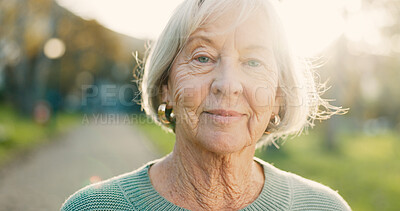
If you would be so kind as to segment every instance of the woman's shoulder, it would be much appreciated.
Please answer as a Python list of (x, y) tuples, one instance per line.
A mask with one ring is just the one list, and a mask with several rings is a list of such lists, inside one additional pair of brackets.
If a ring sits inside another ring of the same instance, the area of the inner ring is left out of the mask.
[(263, 165), (266, 177), (267, 182), (270, 185), (268, 186), (280, 189), (279, 191), (287, 191), (287, 195), (289, 199), (288, 203), (291, 210), (308, 210), (312, 209), (321, 210), (351, 210), (351, 209), (345, 200), (340, 196), (338, 192), (322, 184), (302, 177), (293, 173), (288, 172), (281, 170), (270, 164), (266, 162), (256, 158), (256, 161)]
[(95, 184), (89, 185), (79, 190), (70, 196), (63, 204), (60, 211), (85, 210), (136, 210), (130, 200), (126, 193), (126, 184), (133, 184), (127, 181), (140, 181), (145, 174), (147, 170), (149, 164), (146, 165), (134, 171), (123, 174)]

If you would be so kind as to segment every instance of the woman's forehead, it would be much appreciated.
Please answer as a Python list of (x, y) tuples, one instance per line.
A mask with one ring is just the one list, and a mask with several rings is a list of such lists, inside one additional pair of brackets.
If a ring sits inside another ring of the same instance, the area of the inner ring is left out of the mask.
[(236, 20), (231, 16), (236, 12), (230, 13), (220, 14), (218, 18), (211, 21), (207, 21), (190, 35), (187, 41), (187, 45), (193, 42), (198, 42), (205, 43), (213, 45), (217, 45), (220, 40), (226, 38), (226, 36), (234, 36), (235, 41), (244, 44), (254, 46), (270, 46), (272, 43), (272, 36), (270, 25), (266, 16), (266, 15), (261, 12), (261, 10), (258, 10), (248, 16), (247, 16), (245, 20)]

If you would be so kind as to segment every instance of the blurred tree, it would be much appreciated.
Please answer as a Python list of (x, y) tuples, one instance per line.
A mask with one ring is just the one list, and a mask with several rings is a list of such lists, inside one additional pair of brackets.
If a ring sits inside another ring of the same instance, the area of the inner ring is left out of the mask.
[[(4, 97), (9, 100), (22, 112), (26, 114), (32, 114), (35, 103), (44, 100), (50, 101), (53, 109), (62, 107), (62, 105), (55, 105), (54, 97), (45, 99), (50, 96), (60, 96), (58, 104), (68, 96), (73, 95), (78, 99), (83, 92), (81, 85), (90, 85), (103, 78), (108, 78), (110, 82), (118, 84), (131, 83), (132, 78), (130, 74), (123, 78), (116, 78), (112, 76), (112, 68), (120, 64), (132, 70), (136, 63), (131, 53), (137, 51), (143, 58), (145, 41), (121, 35), (109, 30), (92, 20), (88, 21), (74, 15), (60, 6), (54, 0), (9, 0), (11, 1), (0, 1), (0, 71), (5, 79), (3, 91)], [(77, 79), (78, 75), (83, 72), (89, 73), (92, 80), (86, 81)], [(65, 52), (55, 58), (46, 54), (59, 51), (62, 47)], [(49, 43), (54, 37), (59, 44)], [(43, 51), (46, 46), (48, 52)], [(124, 69), (116, 71), (127, 71)]]
[[(364, 31), (360, 40), (351, 40), (345, 35), (341, 36), (323, 55), (331, 55), (320, 71), (323, 78), (330, 78), (329, 84), (333, 85), (332, 89), (327, 92), (324, 96), (328, 98), (338, 99), (336, 104), (350, 108), (350, 112), (346, 116), (347, 121), (337, 121), (338, 117), (328, 121), (325, 124), (324, 140), (328, 149), (335, 149), (339, 131), (347, 131), (362, 130), (370, 134), (376, 133), (385, 129), (395, 129), (399, 126), (400, 113), (399, 109), (400, 105), (400, 83), (398, 83), (400, 76), (400, 18), (400, 1), (396, 0), (385, 0), (381, 1), (363, 0), (361, 10), (354, 14), (344, 10), (344, 17), (349, 20), (354, 16), (359, 15), (363, 15), (373, 18), (374, 23), (359, 23), (374, 27), (377, 32), (377, 41), (371, 42), (368, 38), (368, 31)], [(368, 125), (369, 120), (375, 119), (379, 119), (378, 124)], [(361, 29), (356, 28), (357, 32), (362, 33)], [(363, 27), (355, 25), (354, 27)]]

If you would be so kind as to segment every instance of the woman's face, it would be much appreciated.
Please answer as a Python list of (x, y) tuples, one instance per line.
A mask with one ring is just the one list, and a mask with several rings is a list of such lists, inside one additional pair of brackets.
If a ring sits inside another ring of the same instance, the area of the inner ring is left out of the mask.
[(215, 22), (198, 29), (190, 36), (186, 45), (173, 63), (169, 78), (168, 85), (163, 86), (163, 98), (173, 106), (177, 121), (175, 130), (178, 140), (184, 141), (206, 150), (221, 154), (237, 152), (250, 145), (254, 145), (264, 132), (269, 122), (272, 112), (277, 113), (278, 106), (275, 101), (278, 83), (277, 67), (272, 49), (271, 29), (269, 29), (266, 17), (258, 12), (250, 15), (248, 19), (235, 28), (232, 27), (232, 14), (227, 14)]

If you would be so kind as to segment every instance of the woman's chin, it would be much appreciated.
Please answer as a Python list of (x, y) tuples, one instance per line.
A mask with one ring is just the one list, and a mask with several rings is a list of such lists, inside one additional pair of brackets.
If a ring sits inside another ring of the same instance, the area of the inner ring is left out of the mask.
[(209, 132), (205, 134), (203, 134), (199, 133), (200, 137), (197, 137), (197, 141), (200, 146), (204, 149), (206, 150), (214, 153), (223, 155), (224, 154), (229, 154), (241, 151), (244, 148), (248, 145), (247, 140), (242, 134), (223, 132), (225, 131), (212, 131), (214, 132)]

